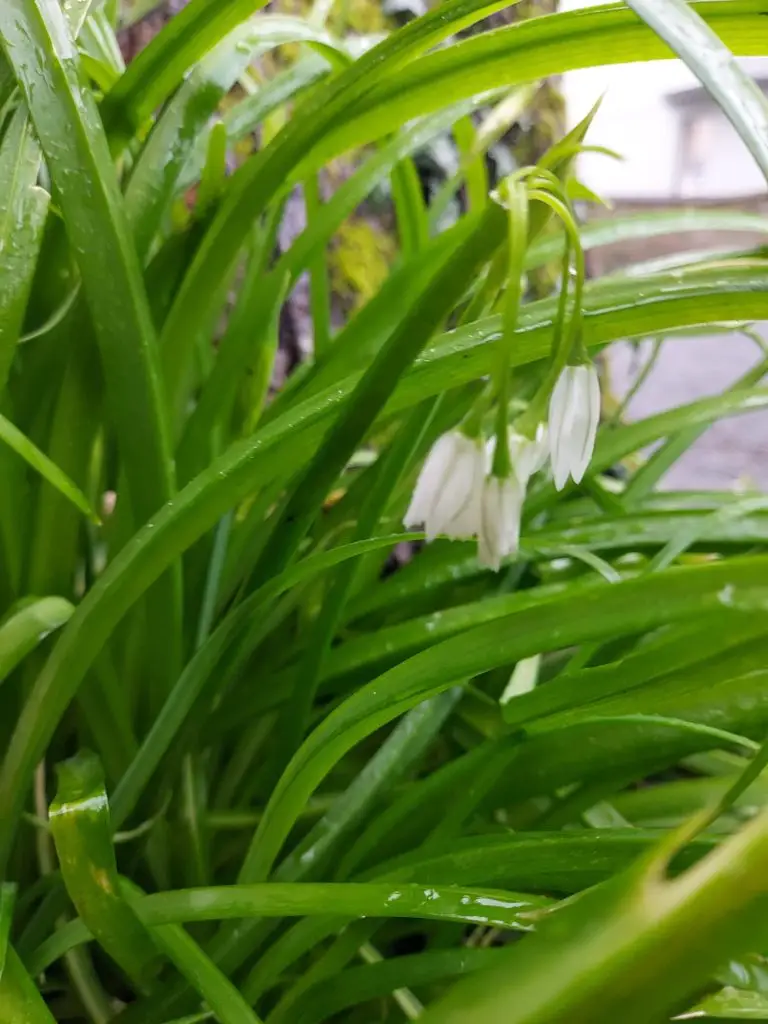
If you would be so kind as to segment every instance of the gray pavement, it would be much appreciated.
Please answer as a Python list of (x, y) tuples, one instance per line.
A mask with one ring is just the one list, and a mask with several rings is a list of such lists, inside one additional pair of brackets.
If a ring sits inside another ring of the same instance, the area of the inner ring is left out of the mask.
[[(634, 420), (720, 392), (743, 374), (762, 357), (754, 341), (736, 334), (719, 334), (707, 336), (671, 338), (665, 342), (659, 358), (643, 387), (630, 403), (627, 418)], [(660, 484), (664, 489), (738, 489), (768, 491), (768, 410), (733, 417), (714, 424), (675, 465)], [(616, 395), (624, 395), (635, 376), (637, 367), (650, 353), (650, 342), (643, 342), (638, 356), (636, 347), (627, 343), (615, 344), (609, 351), (611, 383)], [(768, 325), (762, 325), (762, 335), (768, 338)]]

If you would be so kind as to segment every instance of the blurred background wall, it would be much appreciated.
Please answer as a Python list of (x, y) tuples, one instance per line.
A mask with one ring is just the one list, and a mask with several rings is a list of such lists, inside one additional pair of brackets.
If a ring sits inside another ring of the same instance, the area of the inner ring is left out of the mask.
[[(595, 153), (580, 157), (580, 178), (611, 205), (608, 209), (588, 208), (587, 217), (680, 208), (693, 203), (768, 213), (765, 180), (728, 121), (681, 62), (672, 60), (647, 64), (616, 65), (574, 72), (564, 76), (562, 85), (569, 125), (578, 122), (602, 94), (603, 100), (593, 125), (591, 141), (618, 151), (625, 158), (620, 162)], [(720, 391), (741, 376), (760, 356), (754, 340), (745, 337), (712, 335), (704, 331), (693, 336), (666, 340), (648, 378), (628, 408), (628, 418), (637, 418)], [(768, 487), (768, 414), (758, 413), (723, 422), (710, 429), (677, 464), (663, 482), (665, 487)], [(656, 258), (679, 246), (676, 240), (650, 239), (598, 250), (589, 256), (590, 272), (596, 275), (619, 270), (629, 263)], [(612, 385), (620, 396), (625, 393), (652, 351), (652, 343), (614, 345), (608, 369)], [(679, 238), (690, 250), (741, 249), (755, 245), (755, 235), (696, 232)], [(744, 66), (765, 92), (768, 88), (768, 58), (743, 60)], [(587, 6), (572, 0), (564, 0), (561, 9)], [(768, 337), (765, 325), (756, 325), (761, 336)]]

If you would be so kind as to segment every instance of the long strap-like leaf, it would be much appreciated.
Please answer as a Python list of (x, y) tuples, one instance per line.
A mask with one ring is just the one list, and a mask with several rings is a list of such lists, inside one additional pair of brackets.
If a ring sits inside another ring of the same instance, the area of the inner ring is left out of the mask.
[[(92, 95), (78, 80), (76, 51), (59, 5), (33, 0), (7, 0), (0, 5), (0, 41), (23, 92), (45, 156), (79, 267), (100, 351), (107, 388), (107, 412), (115, 429), (128, 483), (129, 498), (137, 521), (144, 522), (171, 497), (174, 485), (153, 326), (139, 266), (123, 210), (117, 180)], [(180, 575), (168, 574), (155, 590), (148, 622), (156, 641), (148, 646), (150, 672), (161, 689), (175, 675), (180, 655)]]
[(36, 186), (40, 163), (40, 149), (31, 134), (26, 111), (22, 105), (16, 112), (0, 146), (0, 180), (4, 183), (0, 195), (0, 388), (4, 387), (22, 327), (47, 211), (49, 197), (46, 192)]

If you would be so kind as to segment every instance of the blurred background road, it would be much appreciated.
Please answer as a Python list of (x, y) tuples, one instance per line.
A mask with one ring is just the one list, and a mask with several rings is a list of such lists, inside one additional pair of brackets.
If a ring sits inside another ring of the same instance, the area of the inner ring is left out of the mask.
[[(630, 402), (627, 410), (629, 419), (638, 419), (680, 404), (720, 392), (744, 373), (760, 358), (760, 352), (753, 340), (731, 334), (668, 339), (642, 388)], [(756, 412), (721, 421), (709, 428), (681, 458), (664, 478), (661, 486), (667, 489), (692, 488), (705, 490), (729, 488), (768, 491), (768, 412)], [(610, 371), (615, 392), (624, 395), (634, 379), (644, 357), (650, 357), (651, 342), (643, 342), (639, 347), (623, 343), (611, 349)]]

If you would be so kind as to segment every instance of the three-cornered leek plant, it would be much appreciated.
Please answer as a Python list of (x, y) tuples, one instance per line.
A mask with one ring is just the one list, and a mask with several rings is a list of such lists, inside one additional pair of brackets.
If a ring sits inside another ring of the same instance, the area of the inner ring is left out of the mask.
[[(367, 1024), (422, 1019), (428, 1024), (646, 1024), (693, 1018), (768, 1020), (768, 753), (768, 507), (758, 494), (659, 491), (663, 475), (714, 421), (767, 407), (766, 355), (753, 324), (768, 311), (765, 217), (712, 207), (589, 219), (578, 174), (580, 151), (603, 144), (587, 117), (531, 164), (495, 181), (486, 151), (530, 105), (537, 81), (592, 64), (683, 58), (764, 172), (768, 172), (768, 116), (763, 96), (733, 57), (768, 53), (768, 0), (643, 0), (535, 17), (480, 31), (505, 0), (442, 0), (397, 30), (366, 37), (346, 30), (347, 7), (318, 1), (302, 16), (250, 0), (190, 0), (125, 67), (116, 33), (153, 4), (107, 0), (0, 0), (0, 1022)], [(753, 339), (754, 366), (723, 392), (632, 423), (609, 393), (605, 349), (620, 338), (672, 345), (681, 334)], [(396, 251), (357, 303), (338, 299), (338, 241), (369, 195), (391, 204)], [(612, 242), (695, 231), (752, 234), (753, 250), (694, 254), (587, 280), (586, 253)], [(282, 322), (308, 276), (310, 355), (284, 380), (275, 373)], [(439, 189), (422, 187), (417, 160), (436, 141), (456, 147), (456, 168)], [(307, 214), (300, 230), (281, 230), (296, 202)]]

